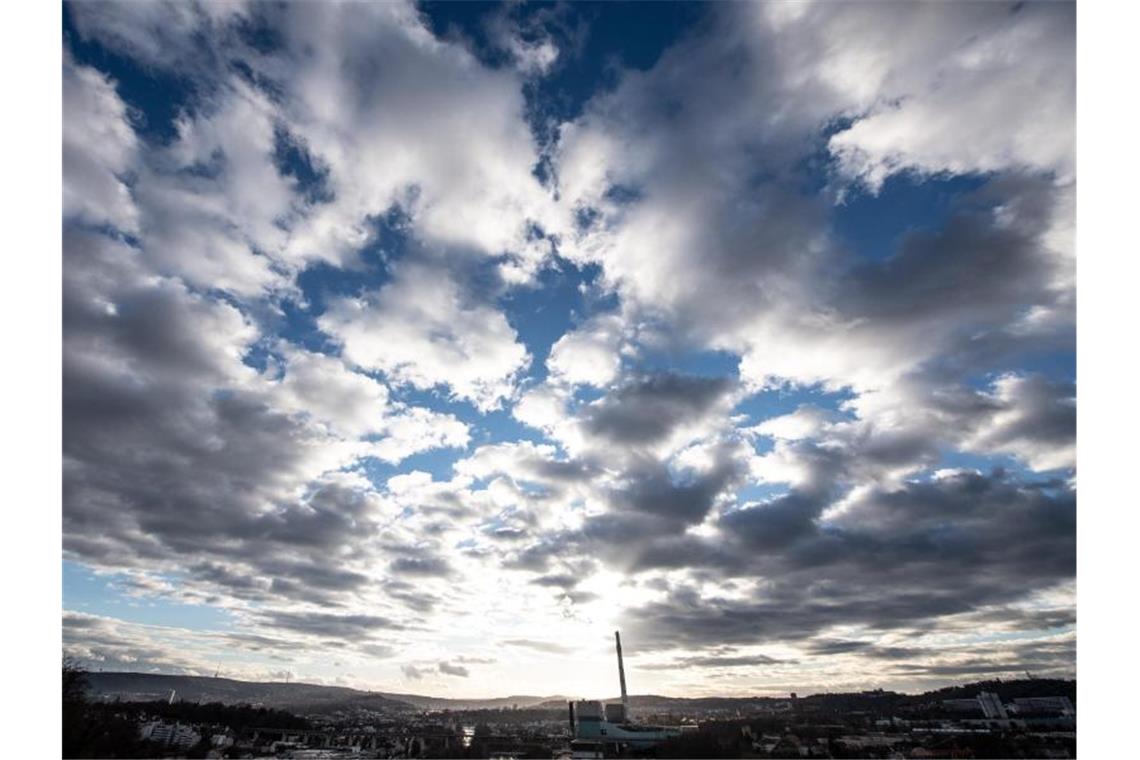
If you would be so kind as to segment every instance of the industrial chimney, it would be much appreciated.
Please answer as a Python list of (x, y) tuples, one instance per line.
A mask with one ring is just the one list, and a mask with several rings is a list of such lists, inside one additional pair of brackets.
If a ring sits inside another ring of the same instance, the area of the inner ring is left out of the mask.
[(620, 632), (615, 631), (615, 639), (618, 664), (622, 706), (625, 719), (629, 719), (628, 697), (624, 669), (620, 636)]

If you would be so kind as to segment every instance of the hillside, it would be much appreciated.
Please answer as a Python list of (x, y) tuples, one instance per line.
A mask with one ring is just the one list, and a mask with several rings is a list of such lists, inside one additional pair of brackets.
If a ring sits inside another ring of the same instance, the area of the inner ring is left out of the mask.
[(426, 709), (492, 709), (511, 706), (530, 707), (553, 699), (564, 705), (564, 698), (553, 696), (542, 697), (522, 695), (488, 699), (456, 699), (419, 695), (363, 691), (346, 687), (298, 683), (268, 682), (249, 682), (225, 678), (117, 672), (94, 672), (87, 674), (92, 696), (101, 699), (120, 699), (126, 701), (144, 701), (168, 698), (173, 689), (177, 699), (193, 702), (220, 702), (226, 704), (249, 704), (288, 710), (299, 713), (316, 713), (352, 709), (365, 709), (389, 713), (409, 712)]
[(192, 702), (220, 702), (224, 704), (248, 704), (305, 713), (329, 712), (342, 709), (369, 709), (389, 713), (410, 712), (418, 709), (415, 705), (387, 697), (382, 694), (342, 687), (297, 683), (267, 682), (248, 682), (231, 679), (193, 676), (108, 672), (88, 673), (91, 696), (101, 699), (120, 699), (124, 701), (145, 701), (168, 698), (173, 690), (177, 699)]
[[(343, 687), (300, 683), (250, 682), (224, 678), (115, 672), (94, 672), (87, 675), (94, 698), (142, 701), (167, 699), (173, 689), (177, 699), (193, 702), (254, 705), (286, 710), (301, 714), (325, 713), (340, 710), (364, 709), (394, 714), (427, 710), (470, 710), (518, 707), (564, 710), (567, 697), (519, 695), (486, 699), (457, 699), (422, 695), (367, 691)], [(912, 695), (878, 691), (847, 694), (818, 694), (801, 697), (798, 703), (802, 710), (860, 710), (885, 711), (953, 698), (971, 697), (982, 691), (996, 692), (1002, 699), (1030, 696), (1068, 696), (1075, 701), (1075, 681), (1051, 679), (1024, 679), (1007, 681), (983, 681)], [(749, 697), (712, 697), (684, 698), (655, 695), (630, 695), (632, 709), (650, 712), (688, 711), (750, 711), (775, 702), (784, 702), (785, 698)]]

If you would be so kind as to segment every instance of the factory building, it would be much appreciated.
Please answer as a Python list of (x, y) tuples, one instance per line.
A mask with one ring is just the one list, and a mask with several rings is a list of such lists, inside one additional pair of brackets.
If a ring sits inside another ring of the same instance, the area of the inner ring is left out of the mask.
[(599, 701), (585, 700), (569, 703), (569, 712), (572, 734), (574, 738), (571, 747), (576, 758), (611, 756), (630, 750), (636, 751), (647, 749), (666, 740), (680, 735), (681, 729), (677, 727), (643, 725), (635, 722), (630, 713), (621, 646), (620, 633), (615, 631), (615, 639), (622, 701), (608, 704)]

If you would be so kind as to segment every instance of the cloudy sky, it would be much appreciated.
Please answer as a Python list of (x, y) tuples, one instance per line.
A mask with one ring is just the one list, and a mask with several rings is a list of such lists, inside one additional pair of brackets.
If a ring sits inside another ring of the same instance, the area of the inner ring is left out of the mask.
[(632, 691), (677, 694), (757, 694), (880, 687), (912, 690), (992, 676), (1075, 674), (1074, 6), (1064, 3), (565, 5), (233, 3), (67, 4), (63, 23), (63, 555), (65, 648), (97, 668), (302, 680), (457, 696), (616, 692), (611, 631), (622, 629)]

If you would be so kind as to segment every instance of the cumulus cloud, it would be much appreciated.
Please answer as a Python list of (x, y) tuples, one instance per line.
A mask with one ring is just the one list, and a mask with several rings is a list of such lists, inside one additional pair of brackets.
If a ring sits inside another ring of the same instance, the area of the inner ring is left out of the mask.
[(386, 285), (372, 298), (345, 300), (336, 303), (320, 319), (320, 327), (341, 341), (346, 359), (358, 366), (386, 373), (394, 381), (426, 389), (447, 385), (457, 397), (471, 401), (483, 410), (493, 409), (513, 393), (513, 380), (529, 361), (527, 351), (502, 313), (485, 304), (472, 302), (447, 273), (419, 265), (401, 268), (394, 281)]
[(585, 432), (592, 437), (608, 440), (619, 444), (646, 445), (658, 443), (670, 437), (685, 426), (701, 420), (727, 399), (730, 386), (726, 380), (663, 374), (633, 380), (602, 399), (585, 407), (582, 415)]
[(991, 398), (996, 409), (982, 424), (968, 445), (983, 451), (1012, 453), (1037, 471), (1075, 467), (1075, 444), (1076, 422), (1075, 389), (1071, 383), (1051, 383), (1040, 376), (1005, 375), (994, 381)]
[(554, 343), (547, 361), (547, 368), (558, 381), (573, 384), (586, 384), (596, 386), (606, 386), (616, 378), (621, 366), (622, 325), (620, 320), (612, 315), (594, 318), (577, 329), (566, 333)]
[(92, 68), (76, 65), (65, 50), (63, 77), (63, 158), (64, 170), (63, 207), (65, 220), (78, 220), (94, 226), (108, 224), (130, 233), (137, 229), (138, 213), (124, 178), (133, 170), (138, 159), (135, 133), (130, 125), (127, 108), (119, 98), (110, 80)]
[(749, 431), (759, 435), (767, 436), (780, 440), (798, 440), (817, 436), (821, 430), (834, 416), (825, 410), (809, 405), (802, 405), (793, 412), (788, 414), (770, 418), (755, 426)]
[[(559, 184), (568, 202), (593, 213), (593, 221), (563, 248), (577, 260), (601, 263), (606, 283), (624, 296), (627, 314), (667, 317), (675, 335), (742, 354), (741, 375), (759, 387), (787, 382), (880, 389), (942, 354), (964, 354), (958, 362), (986, 364), (1029, 313), (1039, 315), (1055, 341), (1071, 334), (1066, 284), (1072, 247), (1061, 241), (1071, 226), (1070, 186), (1056, 182), (1064, 168), (987, 148), (1003, 158), (978, 167), (944, 166), (930, 171), (1005, 172), (1010, 175), (989, 185), (942, 230), (909, 236), (887, 260), (864, 263), (853, 278), (841, 244), (829, 230), (827, 197), (804, 195), (795, 168), (837, 119), (858, 119), (882, 99), (884, 109), (940, 94), (942, 58), (931, 50), (958, 51), (964, 58), (949, 69), (977, 64), (967, 75), (978, 102), (1000, 101), (1015, 109), (1029, 91), (1021, 77), (1048, 79), (1053, 70), (1072, 76), (1070, 47), (1049, 44), (1050, 35), (1066, 35), (1071, 47), (1071, 8), (1039, 6), (1026, 16), (998, 3), (958, 12), (946, 6), (918, 6), (895, 12), (894, 6), (818, 4), (787, 14), (768, 6), (727, 6), (709, 22), (718, 34), (683, 39), (648, 72), (626, 74), (615, 93), (595, 99), (583, 117), (565, 126), (559, 145)], [(1035, 105), (1059, 114), (1058, 144), (1045, 152), (1072, 155), (1064, 135), (1073, 121), (1063, 82)], [(1019, 109), (1025, 130), (1052, 123)], [(1020, 66), (1022, 45), (1034, 65)], [(708, 113), (717, 113), (716, 129), (708, 129)]]
[[(1075, 134), (1074, 5), (1013, 5), (994, 3), (954, 14), (939, 14), (934, 8), (869, 6), (860, 9), (870, 30), (866, 34), (848, 35), (850, 19), (841, 14), (808, 32), (813, 38), (838, 41), (843, 52), (823, 65), (828, 72), (841, 71), (846, 60), (872, 63), (850, 69), (872, 77), (866, 91), (874, 93), (874, 103), (847, 128), (832, 136), (828, 144), (842, 171), (878, 189), (889, 174), (910, 170), (926, 174), (988, 172), (1019, 168), (1051, 172), (1061, 181), (1073, 180)], [(925, 44), (935, 45), (884, 66), (881, 51), (887, 42), (917, 34)]]
[[(523, 116), (524, 103), (518, 81), (509, 74), (485, 70), (463, 47), (441, 43), (432, 37), (409, 4), (385, 4), (368, 8), (348, 6), (290, 8), (282, 25), (284, 44), (294, 54), (310, 50), (317, 59), (291, 69), (266, 72), (286, 82), (290, 92), (288, 112), (292, 128), (329, 168), (329, 185), (335, 200), (315, 207), (294, 233), (289, 248), (300, 256), (343, 256), (367, 236), (366, 217), (397, 204), (413, 218), (418, 230), (430, 243), (474, 248), (485, 255), (512, 254), (504, 273), (525, 279), (550, 249), (530, 234), (534, 224), (554, 230), (561, 225), (548, 194), (531, 172), (538, 153)], [(369, 130), (345, 130), (343, 124), (373, 124)]]
[[(765, 505), (724, 515), (721, 521), (725, 539), (744, 553), (735, 566), (719, 563), (722, 570), (770, 579), (747, 598), (701, 598), (690, 586), (672, 589), (666, 599), (641, 609), (638, 634), (663, 646), (700, 646), (743, 643), (767, 639), (805, 639), (837, 625), (865, 625), (881, 631), (907, 627), (930, 618), (964, 613), (992, 604), (1008, 603), (1022, 597), (1027, 578), (1040, 586), (1059, 585), (1071, 579), (1075, 566), (1075, 548), (1071, 539), (1075, 521), (1075, 496), (1063, 488), (1058, 493), (1038, 484), (1009, 482), (1003, 475), (967, 475), (866, 494), (837, 520), (821, 520), (818, 503), (794, 494)], [(980, 564), (987, 568), (984, 578), (973, 573)], [(873, 596), (874, 611), (864, 605)]]
[[(162, 0), (139, 7), (131, 7), (127, 13), (121, 3), (75, 4), (69, 7), (81, 36), (97, 40), (112, 48), (122, 50), (149, 66), (167, 69), (207, 66), (217, 63), (209, 54), (218, 37), (230, 34), (234, 25), (245, 17), (249, 5), (243, 0), (224, 0), (206, 3), (186, 3)], [(205, 51), (201, 43), (207, 41)]]
[(142, 219), (141, 237), (150, 255), (162, 272), (175, 275), (202, 289), (224, 289), (247, 297), (286, 286), (281, 270), (288, 265), (281, 250), (287, 239), (283, 223), (300, 200), (294, 183), (280, 172), (275, 160), (277, 116), (270, 97), (235, 77), (223, 81), (223, 86), (192, 115), (183, 115), (174, 124), (177, 134), (171, 145), (154, 148), (150, 170), (141, 174), (136, 187)]
[[(64, 59), (64, 557), (105, 574), (116, 594), (226, 609), (243, 631), (193, 634), (68, 611), (64, 621), (68, 648), (108, 667), (208, 673), (216, 650), (233, 645), (266, 673), (291, 656), (316, 672), (321, 649), (334, 646), (364, 663), (395, 658), (379, 676), (452, 686), (475, 664), (524, 679), (532, 672), (452, 647), (502, 637), (525, 669), (578, 650), (566, 641), (619, 624), (667, 686), (673, 670), (744, 676), (759, 668), (790, 684), (808, 677), (800, 664), (818, 656), (853, 679), (885, 667), (900, 685), (1008, 671), (1020, 658), (1045, 672), (1066, 673), (1072, 656), (1075, 501), (1075, 384), (1054, 366), (1074, 351), (1073, 10), (1064, 4), (781, 4), (708, 6), (702, 19), (641, 69), (612, 67), (581, 107), (548, 109), (554, 71), (573, 62), (588, 31), (573, 6), (503, 10), (484, 19), (489, 51), (455, 28), (437, 38), (427, 10), (408, 4), (78, 4), (67, 7), (77, 39), (114, 51), (132, 76), (174, 82), (169, 109), (128, 107), (132, 91), (73, 44)], [(891, 182), (959, 187), (925, 219), (869, 251), (839, 223), (854, 202), (889, 203)], [(968, 637), (991, 634), (1004, 642), (979, 652)]]

